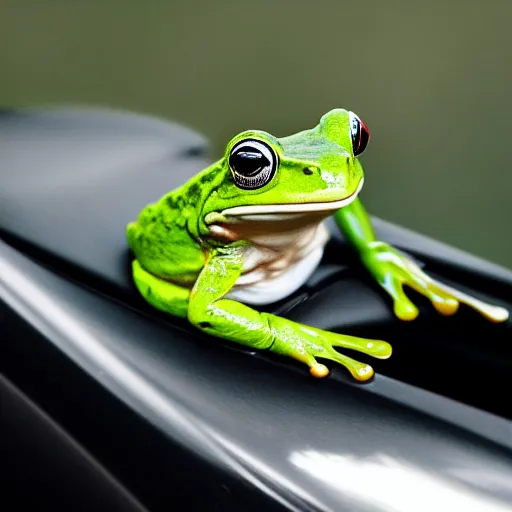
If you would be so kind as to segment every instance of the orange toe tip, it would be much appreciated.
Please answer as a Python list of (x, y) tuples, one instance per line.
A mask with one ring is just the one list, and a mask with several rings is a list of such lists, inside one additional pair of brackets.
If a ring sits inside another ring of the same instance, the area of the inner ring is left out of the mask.
[(363, 382), (370, 380), (374, 375), (374, 371), (372, 367), (368, 365), (365, 366), (360, 368), (356, 371), (352, 373), (352, 374), (356, 380)]
[(459, 304), (458, 302), (452, 303), (454, 302), (443, 302), (439, 303), (434, 303), (434, 307), (438, 312), (439, 313), (444, 316), (451, 316), (455, 314), (458, 310), (459, 308)]
[(324, 378), (329, 374), (329, 370), (328, 369), (325, 365), (318, 363), (310, 367), (310, 373), (313, 377), (318, 378)]

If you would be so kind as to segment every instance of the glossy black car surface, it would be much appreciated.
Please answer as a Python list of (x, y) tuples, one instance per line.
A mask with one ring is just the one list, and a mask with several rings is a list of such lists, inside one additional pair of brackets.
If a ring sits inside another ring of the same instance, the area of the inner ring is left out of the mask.
[[(394, 346), (393, 358), (373, 364), (378, 374), (370, 384), (356, 384), (338, 367), (323, 381), (312, 380), (303, 365), (209, 338), (184, 323), (157, 313), (142, 301), (131, 283), (124, 227), (143, 207), (211, 163), (205, 140), (194, 132), (165, 121), (124, 112), (66, 108), (38, 110), (0, 112), (0, 339), (2, 462), (8, 491), (20, 505), (33, 499), (43, 508), (75, 510), (173, 510), (180, 501), (189, 510), (326, 510), (372, 511), (455, 510), (510, 511), (512, 500), (512, 323), (494, 326), (463, 308), (454, 318), (441, 318), (421, 298), (422, 315), (412, 323), (395, 320), (386, 297), (366, 275), (332, 224), (333, 237), (320, 268), (303, 289), (268, 309), (312, 326), (389, 340)], [(468, 254), (379, 219), (373, 219), (380, 237), (412, 255), (435, 277), (512, 310), (512, 272)]]

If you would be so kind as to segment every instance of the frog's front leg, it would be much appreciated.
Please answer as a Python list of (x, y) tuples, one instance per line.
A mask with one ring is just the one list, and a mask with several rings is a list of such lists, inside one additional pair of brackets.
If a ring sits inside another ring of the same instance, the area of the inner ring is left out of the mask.
[(421, 270), (419, 266), (411, 259), (390, 245), (376, 239), (369, 217), (360, 200), (356, 199), (353, 203), (339, 210), (335, 215), (335, 220), (349, 241), (358, 252), (364, 265), (376, 280), (391, 297), (393, 301), (395, 315), (400, 319), (406, 321), (415, 319), (419, 313), (418, 309), (407, 296), (404, 290), (404, 286), (408, 286), (429, 299), (437, 311), (444, 316), (453, 315), (458, 309), (460, 303), (465, 304), (478, 312), (488, 320), (497, 323), (506, 321), (510, 313), (504, 308), (486, 303), (433, 279)]
[(368, 365), (354, 360), (336, 351), (335, 346), (359, 351), (380, 359), (388, 358), (391, 354), (391, 346), (386, 342), (336, 334), (307, 326), (267, 313), (261, 313), (237, 301), (223, 298), (230, 290), (241, 273), (243, 262), (243, 250), (239, 247), (229, 247), (212, 251), (190, 294), (188, 313), (189, 321), (203, 331), (214, 336), (258, 349), (266, 349), (278, 354), (294, 358), (308, 365), (313, 376), (324, 377), (330, 373), (326, 366), (317, 362), (316, 358), (328, 359), (345, 366), (356, 379), (362, 381), (370, 379), (374, 373), (373, 369)]

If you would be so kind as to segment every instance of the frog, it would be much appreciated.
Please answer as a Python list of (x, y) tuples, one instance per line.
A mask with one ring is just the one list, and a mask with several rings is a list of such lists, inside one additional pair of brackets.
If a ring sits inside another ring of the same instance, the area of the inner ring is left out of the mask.
[(410, 322), (419, 316), (419, 308), (406, 293), (407, 287), (426, 297), (438, 313), (445, 316), (454, 315), (462, 303), (495, 324), (506, 321), (510, 313), (504, 308), (484, 302), (430, 277), (413, 258), (376, 236), (370, 217), (359, 196), (365, 179), (360, 157), (368, 149), (370, 130), (357, 114), (343, 108), (334, 108), (320, 117), (319, 122), (312, 128), (279, 138), (263, 130), (245, 130), (232, 137), (220, 158), (183, 184), (143, 208), (136, 220), (126, 226), (126, 237), (133, 256), (131, 272), (135, 286), (144, 300), (159, 311), (185, 320), (196, 329), (212, 337), (243, 346), (253, 352), (264, 351), (293, 359), (307, 366), (312, 377), (325, 378), (336, 367), (342, 367), (358, 382), (368, 382), (376, 373), (371, 365), (357, 360), (342, 351), (348, 350), (381, 360), (391, 357), (393, 347), (386, 341), (333, 332), (300, 323), (268, 311), (266, 307), (292, 295), (306, 283), (320, 263), (330, 234), (325, 222), (331, 217), (374, 281), (386, 292), (395, 317)]

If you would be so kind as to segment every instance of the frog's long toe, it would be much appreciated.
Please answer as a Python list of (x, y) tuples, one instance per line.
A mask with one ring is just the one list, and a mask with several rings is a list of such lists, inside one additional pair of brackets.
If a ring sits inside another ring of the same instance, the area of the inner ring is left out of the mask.
[(355, 360), (342, 354), (336, 352), (336, 356), (332, 357), (333, 360), (346, 367), (354, 379), (362, 382), (370, 380), (374, 375), (374, 369), (370, 365)]
[(419, 314), (419, 310), (407, 296), (404, 290), (401, 281), (390, 279), (382, 283), (383, 288), (387, 291), (393, 300), (393, 309), (396, 317), (403, 321), (411, 321), (417, 318)]
[[(329, 332), (327, 333), (328, 341), (333, 347), (338, 347), (358, 351), (378, 359), (386, 359), (390, 357), (392, 353), (392, 348), (390, 344), (384, 341), (380, 340), (367, 339), (345, 335), (341, 335)], [(359, 381), (366, 381), (371, 379), (374, 375), (374, 370), (370, 365), (355, 360), (334, 350), (335, 355), (330, 358), (346, 367), (354, 378)]]
[(381, 340), (377, 340), (361, 338), (343, 335), (338, 335), (337, 339), (330, 340), (333, 346), (355, 350), (366, 354), (378, 359), (388, 359), (392, 354), (392, 348), (389, 343)]
[[(494, 323), (501, 323), (507, 321), (509, 317), (509, 312), (507, 309), (484, 302), (461, 291), (439, 282), (435, 281), (435, 288), (438, 290), (452, 301), (456, 302), (457, 304), (462, 303), (470, 307), (479, 313), (488, 320)], [(441, 314), (446, 314), (439, 310), (434, 303), (434, 305)]]

